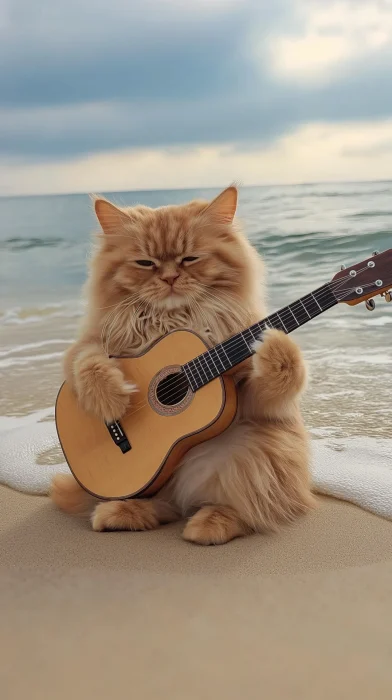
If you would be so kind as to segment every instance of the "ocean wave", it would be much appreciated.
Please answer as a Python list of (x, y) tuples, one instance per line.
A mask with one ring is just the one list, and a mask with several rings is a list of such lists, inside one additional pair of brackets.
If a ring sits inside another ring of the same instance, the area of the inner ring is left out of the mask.
[(42, 347), (46, 347), (49, 345), (58, 345), (71, 344), (74, 340), (64, 339), (52, 339), (48, 340), (36, 342), (13, 346), (3, 350), (0, 350), (0, 357), (5, 357), (19, 353), (24, 352), (27, 350), (36, 349)]
[[(339, 368), (343, 370), (349, 365), (359, 365), (357, 364), (384, 366), (392, 364), (392, 357), (388, 356), (387, 352), (379, 353), (357, 351), (357, 353), (351, 352), (342, 352), (342, 347), (337, 347), (328, 357), (325, 353), (321, 353), (318, 359), (313, 357), (313, 364), (329, 365), (336, 370)], [(385, 371), (385, 375), (389, 377), (390, 369), (389, 369)], [(380, 377), (381, 370), (378, 370), (378, 377)], [(359, 378), (357, 374), (356, 379)]]
[(0, 250), (22, 251), (36, 248), (49, 247), (55, 247), (64, 244), (69, 244), (69, 242), (62, 238), (50, 237), (11, 237), (0, 242)]
[(392, 324), (392, 315), (390, 316), (385, 316), (377, 317), (370, 319), (365, 319), (361, 321), (359, 325), (361, 326), (376, 327), (382, 327), (389, 324)]
[(366, 186), (370, 183), (364, 183), (363, 190), (358, 182), (359, 187), (348, 190), (342, 189), (338, 190), (334, 189), (330, 191), (327, 189), (323, 189), (323, 185), (314, 185), (310, 184), (279, 186), (271, 188), (274, 191), (264, 192), (261, 189), (260, 203), (276, 200), (281, 200), (286, 197), (292, 199), (317, 198), (323, 199), (326, 198), (338, 198), (342, 199), (356, 197), (363, 197), (365, 193), (372, 196), (385, 195), (392, 195), (392, 183), (388, 186), (373, 189), (369, 191)]
[(392, 316), (382, 316), (371, 318), (364, 318), (357, 314), (355, 310), (351, 310), (351, 314), (344, 313), (342, 317), (335, 318), (327, 315), (318, 317), (312, 320), (312, 327), (321, 326), (338, 329), (347, 330), (351, 327), (356, 329), (365, 328), (380, 328), (392, 324)]
[(36, 355), (20, 357), (10, 357), (6, 359), (0, 360), (0, 369), (9, 368), (15, 366), (23, 366), (28, 365), (35, 362), (46, 361), (59, 358), (63, 356), (63, 352), (54, 352), (40, 355)]
[(362, 211), (349, 214), (344, 214), (342, 218), (355, 219), (375, 218), (384, 217), (392, 217), (392, 211), (378, 210), (371, 210), (369, 211)]
[(0, 433), (6, 431), (27, 426), (34, 426), (43, 421), (47, 421), (49, 419), (53, 419), (54, 415), (54, 410), (53, 405), (45, 408), (39, 409), (28, 414), (17, 416), (0, 416)]
[(339, 198), (362, 197), (368, 194), (372, 196), (379, 195), (392, 195), (392, 184), (388, 187), (373, 190), (361, 189), (356, 189), (345, 191), (344, 189), (331, 191), (325, 190), (315, 190), (306, 192), (305, 188), (299, 192), (297, 196), (301, 198), (305, 197), (334, 198)]
[(275, 227), (271, 229), (262, 229), (254, 230), (250, 236), (252, 240), (261, 250), (270, 249), (280, 255), (292, 251), (299, 255), (311, 252), (315, 255), (315, 261), (319, 260), (321, 256), (330, 255), (335, 252), (340, 255), (346, 253), (352, 255), (360, 255), (362, 251), (369, 256), (372, 250), (379, 245), (384, 247), (386, 237), (392, 235), (389, 229), (369, 232), (363, 231), (360, 236), (353, 232), (341, 231), (316, 230), (306, 231), (295, 231), (287, 233)]
[(80, 303), (77, 302), (71, 305), (69, 304), (65, 305), (60, 303), (55, 303), (34, 307), (16, 307), (0, 312), (0, 325), (19, 325), (39, 323), (48, 318), (60, 317), (69, 318), (75, 318), (80, 317), (83, 313), (83, 309)]

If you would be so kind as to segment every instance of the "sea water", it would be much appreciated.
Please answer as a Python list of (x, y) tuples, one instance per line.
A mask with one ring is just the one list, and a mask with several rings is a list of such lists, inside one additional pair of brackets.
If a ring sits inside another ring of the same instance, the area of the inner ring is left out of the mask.
[[(61, 381), (61, 356), (75, 337), (77, 325), (83, 310), (80, 293), (85, 280), (92, 233), (97, 227), (88, 195), (0, 198), (0, 430), (37, 420), (51, 420), (56, 394)], [(268, 305), (271, 312), (330, 280), (342, 263), (349, 265), (368, 257), (373, 251), (392, 248), (392, 182), (373, 182), (244, 188), (240, 192), (239, 216), (252, 242), (266, 261), (268, 272)], [(343, 438), (358, 435), (373, 437), (392, 437), (390, 397), (392, 385), (392, 305), (379, 298), (375, 311), (369, 313), (363, 304), (353, 307), (341, 304), (294, 332), (293, 336), (303, 349), (310, 371), (309, 387), (303, 401), (305, 420), (313, 437)], [(217, 193), (212, 190), (179, 190), (175, 191), (124, 192), (107, 195), (116, 203), (126, 205), (141, 203), (154, 207), (201, 197), (210, 199)]]

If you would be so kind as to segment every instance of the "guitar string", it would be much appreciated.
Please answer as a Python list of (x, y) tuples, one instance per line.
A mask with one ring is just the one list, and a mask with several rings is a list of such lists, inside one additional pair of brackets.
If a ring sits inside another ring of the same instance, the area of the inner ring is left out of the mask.
[[(190, 387), (190, 383), (185, 370), (183, 372), (177, 373), (169, 383), (161, 397), (162, 401), (168, 398), (173, 390), (177, 393), (171, 395), (172, 400), (180, 396), (184, 389)], [(286, 310), (283, 309), (279, 315), (279, 311), (270, 315), (272, 316), (277, 315), (279, 320), (287, 331), (284, 322), (281, 318), (285, 318), (287, 323), (288, 323), (287, 319), (293, 316), (299, 327), (303, 323), (299, 324), (296, 317), (289, 307), (293, 307), (298, 304), (301, 304), (309, 318), (311, 318), (301, 300), (292, 303)], [(344, 282), (352, 276), (349, 273), (341, 277), (336, 280), (332, 280), (328, 285), (327, 290), (318, 298), (321, 302), (326, 295), (327, 297), (327, 292), (341, 287)], [(249, 328), (235, 335), (239, 335), (242, 337), (235, 339), (230, 343), (230, 338), (228, 344), (225, 345), (229, 351), (236, 347), (242, 347), (243, 342), (248, 345), (247, 341), (243, 336), (243, 332), (249, 331), (253, 337), (254, 333)], [(200, 367), (207, 380), (211, 381), (215, 377), (209, 378), (202, 364), (201, 358), (204, 354), (204, 353), (193, 360), (199, 359)], [(211, 369), (206, 358), (203, 358), (207, 369), (211, 373)], [(342, 299), (353, 291), (354, 287), (346, 291), (346, 293), (343, 297), (339, 298)], [(198, 373), (201, 380), (203, 381), (202, 375), (195, 363), (195, 368)], [(224, 366), (223, 362), (219, 357), (218, 351), (216, 349), (217, 360)], [(357, 271), (357, 275), (367, 269), (367, 266)], [(211, 354), (210, 357), (216, 369), (219, 370)], [(312, 292), (305, 296), (312, 296), (314, 300), (318, 303)], [(261, 328), (261, 334), (255, 339), (257, 340), (262, 336), (264, 328)], [(128, 298), (123, 301), (121, 305), (131, 300)], [(251, 325), (259, 325), (263, 323), (261, 320), (259, 323)], [(326, 310), (320, 307), (320, 311)], [(140, 410), (145, 404), (136, 410)], [(366, 286), (371, 286), (371, 284), (363, 285)], [(221, 372), (217, 375), (220, 376)], [(339, 301), (338, 297), (336, 301)], [(226, 370), (231, 368), (224, 369)], [(223, 349), (225, 353), (224, 347)]]
[[(190, 388), (188, 379), (186, 378), (186, 374), (181, 372), (177, 374), (175, 379), (173, 378), (171, 386), (169, 390), (167, 388), (161, 397), (162, 400), (170, 397), (171, 400), (173, 400), (181, 397), (184, 389), (187, 388), (187, 394)], [(128, 415), (129, 417), (133, 415), (140, 410), (146, 406), (148, 402), (146, 402), (141, 406), (140, 406), (134, 411)], [(353, 291), (350, 289), (345, 291), (345, 295), (339, 298), (343, 299)], [(240, 340), (233, 345), (236, 345), (237, 343), (242, 345), (242, 341)], [(363, 285), (363, 287), (371, 286), (372, 282), (367, 285)], [(325, 311), (333, 306), (331, 305), (330, 307), (326, 307)], [(208, 380), (208, 377), (204, 370), (203, 370), (206, 377)], [(173, 388), (175, 393), (171, 394)], [(181, 386), (179, 380), (181, 380)], [(175, 391), (178, 389), (180, 391)]]
[[(109, 354), (108, 344), (112, 329), (114, 326), (116, 319), (125, 308), (130, 306), (134, 303), (140, 301), (140, 292), (127, 297), (110, 312), (105, 321), (101, 330), (101, 343), (106, 354)], [(331, 290), (340, 288), (345, 281), (351, 277), (349, 273), (335, 280), (334, 278), (329, 284)], [(298, 300), (290, 305), (287, 311), (282, 312), (282, 316), (288, 324), (288, 320), (292, 315), (297, 322), (297, 319), (290, 309), (290, 306), (295, 307), (293, 306), (300, 304), (303, 306), (302, 301)], [(106, 340), (106, 344), (104, 346), (104, 335), (107, 330), (108, 332), (108, 336)], [(367, 265), (365, 267), (357, 271), (357, 275), (367, 269)], [(278, 310), (277, 314), (279, 319), (282, 320)], [(211, 355), (211, 361), (215, 364), (213, 357)], [(230, 345), (228, 344), (225, 346), (230, 350)], [(198, 373), (201, 379), (202, 377), (199, 371)], [(138, 308), (142, 305), (139, 303), (137, 307)], [(283, 319), (283, 325), (285, 329), (285, 324)], [(234, 342), (241, 342), (239, 339)], [(322, 297), (320, 297), (320, 301), (322, 301)], [(249, 329), (244, 329), (244, 332)], [(253, 335), (252, 331), (249, 332)], [(304, 310), (308, 313), (306, 309)], [(203, 369), (202, 364), (201, 367)]]
[[(212, 356), (211, 351), (215, 349), (219, 345), (225, 344), (225, 348), (229, 351), (233, 349), (236, 345), (240, 346), (243, 342), (247, 343), (244, 337), (240, 338), (234, 337), (231, 343), (229, 338), (222, 342), (224, 343), (219, 343), (208, 351), (207, 349), (205, 353), (210, 352), (210, 358), (217, 370), (218, 369)], [(283, 309), (279, 312), (275, 312), (269, 315), (272, 316), (277, 315), (285, 329), (285, 320), (288, 326), (291, 319), (292, 315), (299, 326), (303, 323), (299, 323), (296, 317), (293, 313), (289, 307), (287, 310)], [(296, 314), (300, 319), (300, 312), (303, 316), (305, 310), (305, 314), (304, 318), (312, 318), (308, 313), (301, 300), (297, 300), (288, 306), (294, 307), (300, 305), (299, 307), (300, 311), (296, 310)], [(344, 281), (351, 278), (349, 274), (344, 277), (337, 280), (332, 280), (332, 282), (328, 284), (331, 288), (331, 292), (335, 287), (339, 287)], [(255, 325), (260, 325), (263, 323), (263, 319), (259, 322), (253, 324), (239, 333), (235, 334), (237, 336), (242, 335), (248, 331), (253, 335), (253, 332), (249, 329)], [(325, 290), (322, 295), (318, 297), (319, 301), (323, 304), (323, 300), (328, 296), (328, 290)], [(316, 298), (312, 293), (308, 293), (310, 294), (304, 296), (313, 296), (313, 300), (319, 305)], [(201, 365), (201, 360), (199, 360), (201, 369), (205, 375), (205, 371), (202, 364)], [(200, 378), (202, 379), (202, 376), (196, 365), (195, 368), (198, 373)], [(193, 359), (193, 361), (201, 357), (205, 354), (203, 353), (200, 355)], [(216, 350), (217, 357), (217, 361), (221, 362)], [(354, 290), (352, 288), (347, 292), (349, 293)], [(357, 272), (362, 272), (365, 268)], [(177, 380), (172, 379), (172, 382)], [(324, 310), (320, 308), (321, 312)], [(337, 297), (337, 301), (339, 300)]]
[[(169, 405), (174, 405), (179, 402), (180, 399), (185, 397), (191, 389), (190, 383), (186, 377), (186, 374), (181, 372), (176, 375), (173, 379), (170, 388), (166, 389), (159, 399), (161, 403), (169, 398), (170, 402)], [(127, 415), (130, 417), (143, 408), (149, 403), (147, 401), (140, 406), (139, 406), (131, 413)], [(208, 375), (204, 372), (206, 379)], [(199, 373), (200, 378), (202, 378), (201, 374)]]
[[(176, 387), (180, 388), (179, 380), (182, 380), (181, 388), (183, 389), (190, 383), (188, 379), (186, 371), (182, 371), (177, 373), (170, 382), (167, 383), (165, 391), (160, 398), (164, 399), (167, 398), (172, 388)], [(204, 381), (203, 376), (210, 381), (213, 379), (207, 375), (206, 369), (211, 373), (211, 369), (203, 353), (202, 354), (193, 359), (192, 361), (199, 360), (200, 370), (195, 363), (194, 368), (197, 372), (201, 380)], [(243, 337), (234, 339), (230, 344), (230, 339), (224, 341), (227, 350), (232, 351), (237, 347), (243, 347), (243, 343), (249, 346), (243, 334), (248, 331), (254, 337), (254, 333), (248, 328), (237, 334)], [(285, 319), (287, 324), (292, 315), (300, 327), (303, 323), (298, 323), (297, 319), (289, 309), (286, 311), (276, 312), (271, 314), (270, 316), (277, 315), (283, 326), (285, 327), (284, 321)], [(210, 358), (216, 369), (219, 370), (211, 353), (217, 346), (215, 346), (209, 350), (206, 350), (206, 354), (210, 352)], [(252, 342), (258, 340), (262, 337), (263, 332), (268, 326), (261, 328), (261, 335), (249, 342)], [(339, 297), (342, 299), (353, 291), (356, 288), (354, 287), (347, 290), (343, 297)], [(322, 302), (329, 295), (324, 292), (318, 299)], [(310, 317), (305, 306), (303, 311), (301, 308), (301, 314), (304, 315), (304, 310), (308, 317), (308, 320), (314, 317)], [(301, 300), (298, 300), (289, 305), (293, 307), (297, 304), (302, 304)], [(221, 363), (224, 366), (220, 358), (217, 350), (215, 350), (217, 356), (216, 361)], [(342, 284), (343, 279), (341, 277), (337, 284)], [(367, 285), (363, 285), (363, 287), (371, 286), (372, 283), (368, 283)], [(202, 356), (206, 367), (204, 367), (201, 360)], [(259, 325), (263, 323), (263, 320), (258, 323), (253, 325)], [(311, 292), (308, 296), (314, 296)], [(224, 371), (226, 371), (231, 368), (225, 368)], [(219, 374), (223, 374), (224, 372), (219, 371)], [(300, 312), (296, 311), (298, 317)], [(317, 303), (316, 297), (313, 297), (316, 302)], [(332, 304), (331, 305), (326, 308), (331, 308)], [(349, 278), (350, 274), (346, 277)]]
[[(159, 396), (159, 401), (164, 404), (170, 397), (170, 403), (172, 406), (175, 402), (175, 399), (179, 399), (186, 388), (185, 395), (187, 391), (192, 388), (185, 371), (176, 375), (172, 380), (170, 386), (166, 387), (164, 392)], [(206, 358), (203, 357), (204, 365), (199, 356), (197, 359), (200, 367), (195, 364), (191, 374), (195, 379), (195, 369), (204, 385), (218, 377), (211, 376), (211, 367)], [(238, 348), (244, 349), (244, 342), (249, 348), (249, 344), (244, 340), (239, 339), (231, 348), (231, 350)], [(231, 366), (219, 372), (218, 376), (220, 376), (239, 363), (243, 360), (239, 359), (238, 362), (234, 362)], [(217, 366), (212, 357), (210, 357), (217, 370)], [(262, 339), (263, 331), (257, 339)], [(331, 303), (330, 307), (326, 307), (324, 310), (333, 306)], [(248, 359), (249, 356), (242, 359)], [(267, 325), (266, 329), (270, 328)]]
[[(180, 371), (172, 378), (171, 382), (168, 383), (165, 389), (160, 398), (163, 401), (169, 397), (172, 390), (178, 390), (171, 398), (173, 399), (179, 396), (185, 388), (189, 387), (190, 383), (186, 371)], [(206, 369), (211, 373), (211, 369), (208, 363), (206, 358), (203, 357), (203, 354), (193, 359), (193, 363), (196, 360), (199, 360), (200, 370), (195, 363), (195, 368), (202, 382), (204, 382), (203, 375), (208, 381), (212, 381), (213, 377), (209, 377), (206, 371)], [(243, 348), (243, 343), (249, 346), (244, 337), (233, 340), (231, 344), (226, 345), (226, 349), (233, 351), (236, 347)], [(283, 317), (282, 313), (280, 314), (275, 312), (270, 316), (278, 315), (280, 321), (282, 317), (286, 319), (291, 318), (286, 311), (287, 316)], [(339, 299), (342, 299), (349, 295), (355, 288), (354, 286), (353, 288), (346, 290), (344, 295)], [(269, 326), (265, 326), (267, 327), (261, 328), (261, 333), (259, 337), (253, 340), (258, 340), (262, 337), (263, 333)], [(210, 358), (215, 366), (216, 369), (219, 370), (212, 356)], [(230, 369), (230, 367), (219, 373), (218, 377), (219, 376)], [(362, 286), (365, 288), (372, 285), (374, 283), (369, 283)], [(205, 363), (205, 368), (201, 361), (202, 356)], [(242, 332), (237, 335), (240, 335), (250, 329), (246, 329)], [(216, 358), (219, 358), (219, 362), (223, 364), (220, 359), (218, 353)], [(324, 311), (333, 306), (333, 304), (329, 305), (331, 306), (325, 308)], [(318, 298), (322, 301), (322, 297), (322, 296)], [(302, 323), (297, 325), (298, 327), (303, 324)], [(328, 295), (323, 294), (324, 297)], [(261, 320), (260, 324), (264, 322)], [(253, 335), (252, 331), (249, 332)], [(259, 325), (258, 323), (253, 325)], [(206, 353), (209, 351), (207, 349)], [(290, 305), (293, 306), (294, 304)], [(214, 348), (210, 349), (213, 350)]]
[[(111, 312), (107, 318), (101, 331), (101, 338), (102, 346), (104, 343), (104, 333), (108, 328), (109, 325), (113, 326), (113, 317), (119, 309), (121, 307), (125, 307), (131, 304), (140, 300), (139, 292), (125, 299)], [(348, 274), (343, 276), (336, 280), (332, 280), (328, 285), (331, 289), (337, 289), (348, 279), (352, 276), (348, 273)], [(284, 327), (285, 328), (284, 320), (282, 320), (282, 316), (288, 324), (288, 319), (291, 318), (291, 314), (293, 315), (298, 324), (298, 328), (303, 323), (299, 324), (296, 317), (292, 313), (290, 310), (284, 312), (285, 316), (282, 309), (281, 316), (279, 316), (279, 312), (275, 312), (278, 316), (278, 317), (282, 322)], [(178, 384), (179, 377), (178, 374), (171, 380), (172, 381), (167, 383), (165, 394), (162, 395), (162, 398), (166, 398), (167, 394), (172, 388)], [(239, 339), (234, 340), (234, 345), (230, 343), (230, 339), (223, 341), (226, 345), (227, 350), (233, 350), (236, 344), (241, 344), (245, 339)], [(301, 300), (297, 300), (290, 305), (289, 306), (295, 307), (293, 306), (300, 304), (303, 308), (308, 316), (311, 318), (308, 313)], [(182, 371), (182, 375), (185, 375), (184, 386), (190, 383), (185, 371)], [(219, 357), (218, 351), (216, 350), (217, 359), (222, 365), (224, 367), (222, 360)], [(202, 376), (196, 365), (195, 364), (195, 368), (201, 380), (203, 381)], [(200, 366), (205, 375), (207, 379), (208, 378), (204, 368), (199, 359)], [(218, 371), (218, 368), (211, 354), (210, 357), (216, 368)], [(318, 298), (322, 303), (324, 295), (326, 296), (325, 291), (322, 296)], [(363, 272), (367, 267), (366, 265), (364, 268), (360, 269), (357, 273)], [(106, 351), (108, 351), (108, 337), (106, 340)], [(305, 296), (313, 296), (313, 299), (315, 299), (312, 292)], [(262, 323), (262, 320), (257, 324), (251, 324), (254, 325), (258, 325)], [(207, 361), (205, 360), (208, 370), (209, 368)], [(249, 329), (244, 329), (243, 333)], [(193, 358), (194, 361), (198, 358)], [(300, 308), (302, 313), (304, 311)], [(253, 335), (252, 331), (249, 332)], [(223, 350), (226, 354), (224, 347)], [(137, 309), (140, 305), (139, 303)], [(257, 340), (260, 338), (258, 336)], [(271, 314), (272, 317), (274, 314)], [(214, 348), (211, 348), (212, 351)], [(296, 313), (298, 314), (298, 310)], [(219, 343), (216, 345), (220, 345)], [(109, 333), (110, 336), (110, 330)]]

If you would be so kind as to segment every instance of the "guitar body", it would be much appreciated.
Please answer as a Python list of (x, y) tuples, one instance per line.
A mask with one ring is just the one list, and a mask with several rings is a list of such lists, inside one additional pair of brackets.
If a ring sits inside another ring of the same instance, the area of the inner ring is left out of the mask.
[(121, 358), (119, 362), (126, 379), (137, 385), (139, 392), (131, 396), (130, 408), (126, 414), (110, 428), (97, 418), (84, 412), (79, 405), (76, 396), (66, 382), (61, 386), (56, 403), (56, 426), (64, 455), (75, 478), (85, 490), (102, 499), (120, 499), (153, 495), (160, 489), (174, 471), (183, 455), (192, 447), (219, 434), (228, 427), (233, 420), (237, 410), (237, 395), (232, 377), (225, 375), (214, 380), (194, 393), (188, 388), (180, 396), (176, 395), (167, 403), (173, 377), (180, 367), (205, 351), (207, 347), (201, 338), (192, 332), (180, 330), (169, 334), (158, 341), (144, 354), (134, 358)]

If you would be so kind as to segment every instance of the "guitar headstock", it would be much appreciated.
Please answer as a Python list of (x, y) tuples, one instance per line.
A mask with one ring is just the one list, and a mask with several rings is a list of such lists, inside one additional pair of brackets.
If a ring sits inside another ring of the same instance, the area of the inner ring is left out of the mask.
[(373, 309), (375, 305), (372, 299), (374, 296), (381, 295), (385, 297), (386, 301), (392, 301), (392, 248), (382, 253), (375, 252), (371, 257), (357, 264), (348, 267), (342, 266), (342, 269), (333, 278), (331, 282), (331, 287), (338, 302), (343, 302), (353, 306), (366, 300), (368, 309)]

